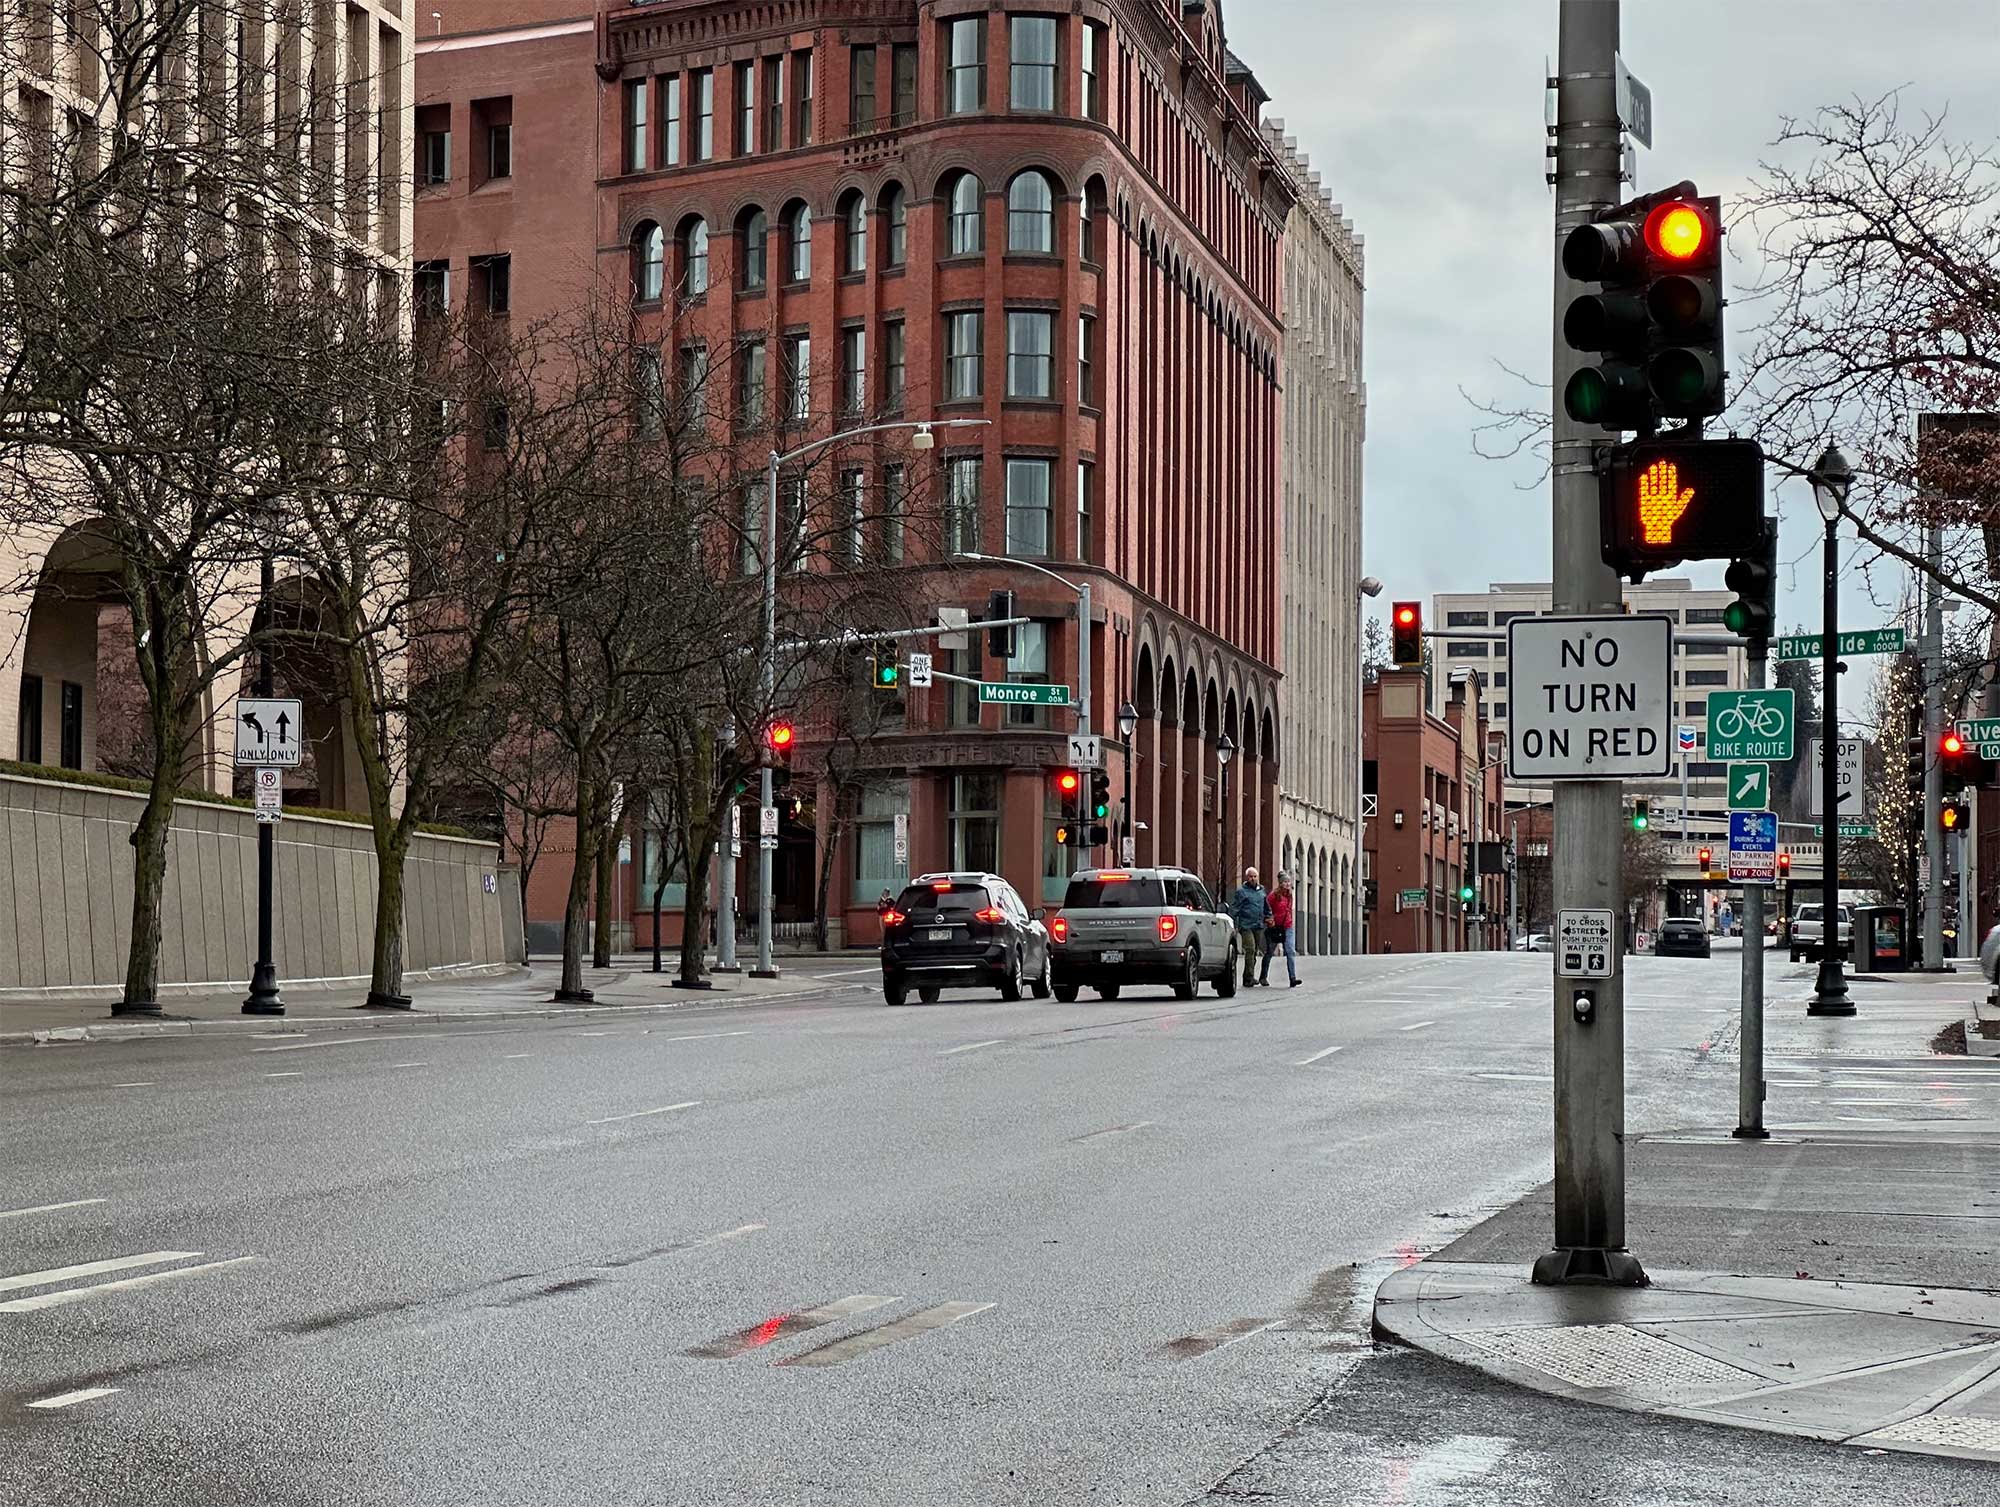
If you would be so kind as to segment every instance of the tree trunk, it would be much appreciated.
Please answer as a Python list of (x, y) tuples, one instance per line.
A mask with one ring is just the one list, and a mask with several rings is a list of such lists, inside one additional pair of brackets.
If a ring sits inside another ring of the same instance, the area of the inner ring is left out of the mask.
[(134, 881), (131, 934), (123, 996), (112, 1014), (159, 1014), (158, 979), (162, 941), (162, 907), (168, 841), (180, 762), (175, 750), (165, 749), (155, 763), (146, 802), (130, 839), (134, 850)]
[(613, 959), (614, 883), (619, 832), (607, 809), (601, 818), (595, 850), (595, 920), (592, 966), (599, 969), (611, 969)]
[(377, 891), (370, 987), (366, 1003), (374, 1007), (408, 1008), (412, 1001), (403, 991), (404, 949), (404, 907), (407, 853), (412, 829), (398, 820), (385, 835), (378, 831), (376, 845), (377, 867)]
[(823, 953), (829, 950), (828, 902), (833, 872), (845, 823), (836, 815), (831, 822), (826, 840), (821, 849), (815, 904), (816, 916), (814, 930), (815, 945)]
[(596, 799), (586, 761), (579, 761), (574, 811), (575, 833), (572, 868), (564, 921), (561, 974), (556, 1000), (567, 1002), (585, 1002), (592, 997), (583, 982), (583, 950), (592, 872), (592, 818)]
[[(708, 881), (712, 853), (722, 824), (714, 789), (713, 747), (710, 733), (705, 730), (695, 732), (680, 804), (685, 816), (682, 837), (687, 863), (683, 924), (677, 979), (684, 987), (698, 987), (705, 977)], [(692, 815), (698, 809), (704, 814), (698, 823)]]

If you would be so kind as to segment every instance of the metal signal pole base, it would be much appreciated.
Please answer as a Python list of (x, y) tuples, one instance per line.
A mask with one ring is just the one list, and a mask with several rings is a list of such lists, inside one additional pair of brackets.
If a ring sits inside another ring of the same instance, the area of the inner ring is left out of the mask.
[(279, 1016), (286, 1012), (274, 966), (267, 958), (260, 958), (255, 962), (248, 995), (240, 1009), (243, 1014)]
[(774, 966), (769, 968), (754, 968), (749, 971), (749, 977), (763, 979), (775, 979), (781, 977), (781, 970)]
[(1806, 1013), (1810, 1016), (1833, 1017), (1850, 1017), (1858, 1014), (1837, 956), (1829, 954), (1821, 959), (1813, 998), (1808, 1004)]
[(1534, 1263), (1531, 1279), (1535, 1285), (1581, 1285), (1635, 1287), (1649, 1287), (1650, 1280), (1637, 1259), (1625, 1248), (1565, 1247), (1547, 1252)]
[(1740, 1125), (1730, 1132), (1734, 1138), (1752, 1140), (1770, 1139), (1770, 1133), (1767, 1129), (1761, 1126)]

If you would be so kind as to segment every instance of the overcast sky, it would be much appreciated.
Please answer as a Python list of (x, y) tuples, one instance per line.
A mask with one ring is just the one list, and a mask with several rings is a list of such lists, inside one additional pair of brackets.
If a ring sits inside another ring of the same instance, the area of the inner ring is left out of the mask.
[[(1280, 115), (1365, 240), (1367, 420), (1364, 561), (1396, 597), (1480, 589), (1493, 580), (1547, 580), (1550, 569), (1548, 489), (1516, 490), (1539, 475), (1539, 462), (1489, 463), (1472, 453), (1473, 412), (1457, 389), (1499, 399), (1522, 395), (1496, 360), (1545, 382), (1550, 361), (1552, 196), (1544, 180), (1543, 80), (1556, 50), (1557, 0), (1223, 0), (1229, 44), (1258, 74)], [(1726, 198), (1767, 159), (1782, 116), (1905, 85), (1904, 110), (1949, 108), (1953, 133), (1986, 144), (2000, 140), (2000, 0), (1625, 0), (1621, 53), (1655, 95), (1654, 149), (1638, 153), (1638, 193), (1688, 178)], [(1819, 521), (1805, 488), (1788, 482), (1776, 499), (1782, 520), (1779, 625), (1819, 626)], [(1842, 624), (1859, 627), (1887, 620), (1856, 573), (1844, 584)], [(1731, 350), (1751, 341), (1754, 308), (1731, 310)], [(1874, 594), (1894, 603), (1901, 572), (1877, 568)], [(1721, 567), (1690, 566), (1685, 572), (1719, 587)]]

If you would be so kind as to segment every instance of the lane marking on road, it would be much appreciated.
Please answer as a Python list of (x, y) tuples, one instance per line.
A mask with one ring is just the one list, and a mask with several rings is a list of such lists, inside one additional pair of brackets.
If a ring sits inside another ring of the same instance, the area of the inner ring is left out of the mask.
[(964, 1044), (942, 1051), (937, 1055), (954, 1055), (975, 1050), (994, 1045), (1003, 1044), (1004, 1039), (991, 1039)]
[(387, 1045), (414, 1039), (428, 1039), (443, 1036), (444, 1032), (409, 1032), (397, 1031), (390, 1035), (354, 1037), (325, 1041), (308, 1041), (282, 1046), (252, 1048), (253, 1053), (295, 1052), (299, 1050), (370, 1045)]
[(900, 1300), (898, 1295), (855, 1294), (800, 1312), (777, 1314), (763, 1321), (683, 1351), (686, 1356), (705, 1359), (730, 1359), (767, 1346), (775, 1341), (833, 1323), (841, 1319), (875, 1310)]
[(304, 1076), (302, 1070), (272, 1071), (263, 1075), (269, 1078), (279, 1078), (299, 1076)]
[(114, 1387), (94, 1387), (76, 1390), (27, 1403), (30, 1408), (52, 1410), (64, 1408), (118, 1393), (122, 1389)]
[(749, 1030), (738, 1030), (725, 1032), (678, 1035), (660, 1038), (663, 1043), (721, 1039), (754, 1035), (759, 1033)]
[(1843, 1115), (1837, 1118), (1843, 1122), (1853, 1123), (1890, 1124), (1895, 1122), (1893, 1117), (1873, 1117), (1847, 1116)]
[(1299, 1067), (1309, 1066), (1344, 1049), (1344, 1044), (1325, 1048), (1294, 1064)]
[(590, 1125), (601, 1125), (660, 1115), (699, 1106), (704, 1101), (684, 1101), (679, 1103), (640, 1111), (588, 1120), (584, 1123)]
[(111, 1086), (115, 1088), (132, 1088), (157, 1086), (157, 1080), (144, 1080), (115, 1083)]
[(504, 1060), (521, 1060), (529, 1058), (531, 1054), (527, 1053), (507, 1054)]
[(1871, 1107), (1918, 1106), (1930, 1102), (1923, 1099), (1877, 1099), (1847, 1099), (1823, 1101), (1832, 1107)]
[(428, 1066), (426, 1062), (406, 1062), (389, 1065), (394, 1069), (416, 1068)]
[(0, 1313), (35, 1311), (85, 1300), (105, 1293), (134, 1289), (193, 1275), (202, 1274), (258, 1261), (263, 1258), (251, 1255), (186, 1267), (174, 1268), (141, 1276), (33, 1296), (0, 1303)]
[(1241, 1318), (1168, 1342), (1160, 1349), (1170, 1360), (1183, 1361), (1209, 1354), (1233, 1342), (1277, 1327), (1281, 1321), (1256, 1318)]
[(0, 1291), (9, 1291), (58, 1283), (81, 1277), (85, 1277), (147, 1265), (154, 1265), (200, 1256), (200, 1252), (178, 1251), (157, 1251), (149, 1253), (106, 1259), (58, 1268), (0, 1277)]
[(843, 1363), (902, 1339), (946, 1327), (996, 1306), (993, 1302), (954, 1301), (934, 1306), (890, 1323), (825, 1345), (778, 1363), (784, 1366), (824, 1367)]
[(0, 1211), (0, 1219), (10, 1219), (105, 1203), (108, 1199), (99, 1197)]
[(1496, 1081), (1552, 1083), (1554, 1079), (1553, 1074), (1533, 1074), (1490, 1071), (1484, 1071), (1473, 1074), (1477, 1078)]
[(1154, 1126), (1157, 1122), (1141, 1121), (1106, 1128), (1071, 1138), (1073, 1145), (1136, 1131)]
[(1437, 1024), (1433, 1019), (1410, 1024), (1399, 1028), (1400, 1032), (1410, 1032), (1424, 1029)]

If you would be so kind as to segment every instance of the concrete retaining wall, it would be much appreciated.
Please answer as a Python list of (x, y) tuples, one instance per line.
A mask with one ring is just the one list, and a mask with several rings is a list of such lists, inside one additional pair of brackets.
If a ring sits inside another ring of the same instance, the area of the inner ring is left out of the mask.
[[(144, 801), (137, 793), (0, 775), (0, 991), (71, 990), (122, 984), (129, 938), (134, 856), (129, 839)], [(169, 842), (163, 921), (162, 987), (233, 986), (246, 981), (255, 950), (257, 824), (249, 809), (182, 802), (177, 808)], [(369, 827), (288, 815), (276, 828), (274, 956), (281, 981), (365, 979), (370, 967), (375, 890), (374, 855)], [(407, 858), (405, 967), (412, 972), (512, 962), (519, 934), (518, 875), (502, 869), (492, 843), (419, 833)]]

